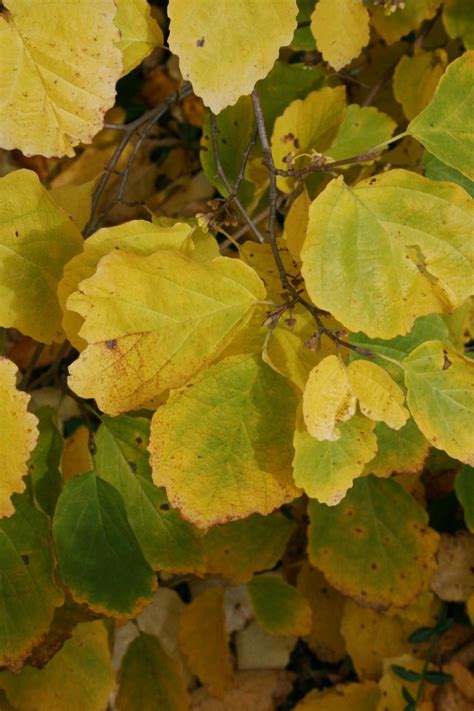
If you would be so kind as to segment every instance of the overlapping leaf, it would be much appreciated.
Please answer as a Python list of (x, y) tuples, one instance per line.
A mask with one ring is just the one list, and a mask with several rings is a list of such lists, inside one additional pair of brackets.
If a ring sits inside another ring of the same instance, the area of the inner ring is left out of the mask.
[(387, 13), (383, 6), (376, 7), (372, 9), (371, 18), (372, 23), (380, 35), (388, 44), (392, 44), (408, 33), (419, 28), (423, 21), (430, 19), (434, 16), (442, 0), (411, 0), (402, 7), (397, 8), (393, 13)]
[(18, 148), (26, 155), (74, 156), (74, 147), (81, 142), (89, 143), (102, 126), (104, 114), (113, 105), (115, 97), (115, 85), (122, 72), (121, 52), (116, 46), (120, 34), (113, 22), (116, 10), (114, 0), (98, 0), (92, 4), (87, 0), (74, 0), (73, 4), (55, 0), (45, 3), (29, 0), (4, 0), (0, 14), (0, 42), (2, 49), (0, 68), (2, 79), (0, 90), (0, 146), (7, 149)]
[[(317, 42), (318, 49), (322, 54), (324, 59), (338, 72), (353, 59), (358, 56), (363, 47), (368, 44), (370, 32), (369, 25), (369, 13), (362, 0), (319, 0), (311, 17), (311, 30)], [(344, 28), (343, 33), (340, 28)]]
[(157, 47), (163, 45), (163, 34), (159, 25), (151, 16), (150, 7), (146, 0), (117, 0), (117, 13), (115, 17), (115, 23), (120, 32), (120, 39), (117, 44), (122, 53), (123, 59), (123, 73), (126, 74), (137, 66)]
[(272, 634), (301, 636), (310, 633), (312, 613), (308, 602), (298, 589), (289, 584), (280, 575), (268, 573), (256, 576), (250, 581), (247, 587), (256, 618), (263, 628)]
[(462, 189), (450, 184), (433, 182), (405, 170), (394, 170), (359, 183), (352, 190), (339, 178), (332, 181), (311, 205), (307, 236), (302, 252), (302, 271), (308, 292), (317, 306), (330, 311), (339, 321), (352, 330), (361, 330), (372, 337), (390, 338), (408, 332), (417, 317), (434, 312), (451, 312), (463, 303), (471, 293), (473, 284), (472, 209), (468, 196)]
[(94, 276), (82, 282), (79, 290), (69, 298), (67, 307), (78, 311), (85, 319), (80, 334), (90, 344), (70, 369), (70, 387), (82, 397), (94, 397), (104, 412), (115, 415), (127, 410), (138, 408), (167, 389), (181, 386), (216, 357), (232, 339), (236, 331), (249, 320), (254, 303), (265, 294), (262, 283), (254, 272), (241, 262), (223, 256), (206, 263), (194, 262), (175, 250), (165, 250), (146, 257), (118, 251), (102, 258)]

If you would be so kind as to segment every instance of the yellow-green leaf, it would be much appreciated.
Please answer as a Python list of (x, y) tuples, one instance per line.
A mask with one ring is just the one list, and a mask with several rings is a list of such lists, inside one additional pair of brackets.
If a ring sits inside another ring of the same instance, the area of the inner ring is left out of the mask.
[(408, 126), (408, 131), (431, 153), (446, 164), (458, 170), (473, 181), (474, 178), (474, 162), (472, 158), (474, 151), (474, 115), (472, 111), (472, 99), (474, 92), (472, 79), (474, 68), (474, 50), (466, 52), (450, 64), (441, 79), (431, 102)]
[(295, 498), (299, 493), (291, 478), (292, 441), (296, 402), (292, 386), (257, 357), (244, 355), (227, 358), (203, 372), (156, 412), (152, 421), (150, 444), (153, 479), (158, 486), (165, 486), (172, 505), (179, 509), (182, 515), (200, 528), (244, 517), (254, 512), (266, 514)]
[(363, 683), (338, 684), (331, 688), (320, 691), (316, 690), (311, 691), (295, 706), (295, 711), (350, 711), (376, 711), (378, 702), (381, 697), (380, 691), (375, 683), (367, 682)]
[(473, 281), (472, 207), (469, 197), (461, 188), (449, 183), (434, 182), (408, 171), (393, 170), (361, 182), (351, 189), (339, 178), (332, 181), (311, 205), (307, 236), (302, 252), (302, 270), (307, 290), (316, 306), (331, 312), (337, 320), (353, 331), (361, 330), (371, 337), (389, 338), (408, 332), (417, 317), (434, 312), (453, 312), (471, 294)]
[(466, 525), (471, 532), (474, 533), (474, 468), (465, 465), (457, 475), (455, 482), (455, 489), (456, 495), (463, 508)]
[(120, 38), (117, 44), (122, 53), (123, 59), (123, 74), (127, 74), (136, 67), (157, 47), (163, 45), (163, 34), (160, 27), (150, 14), (150, 6), (146, 0), (117, 0), (117, 12), (115, 18), (115, 24), (120, 32)]
[[(287, 107), (282, 115), (276, 119), (271, 140), (273, 156), (277, 168), (288, 169), (288, 159), (315, 151), (322, 153), (327, 151), (335, 138), (343, 120), (345, 105), (345, 88), (340, 86), (333, 88), (326, 87), (310, 93), (304, 100), (299, 99), (295, 100)], [(278, 184), (281, 190), (288, 192), (292, 189), (294, 182), (293, 178), (278, 177)], [(306, 157), (296, 159), (296, 167), (301, 168), (310, 160)]]
[(322, 54), (325, 61), (338, 71), (351, 62), (369, 42), (370, 31), (369, 26), (369, 14), (363, 0), (319, 0), (311, 17), (311, 30), (316, 40), (318, 49)]
[(256, 576), (249, 582), (247, 587), (251, 603), (257, 620), (264, 629), (274, 635), (302, 636), (309, 633), (311, 626), (312, 611), (308, 602), (299, 590), (288, 583), (278, 574), (269, 573)]
[(79, 624), (73, 631), (71, 637), (43, 669), (37, 669), (26, 665), (18, 675), (7, 672), (0, 674), (0, 687), (5, 689), (8, 698), (16, 709), (38, 711), (103, 711), (107, 704), (109, 696), (115, 685), (115, 675), (112, 667), (109, 649), (107, 631), (102, 620)]
[(0, 592), (0, 603), (2, 610), (0, 621), (0, 664), (15, 670), (21, 668), (22, 662), (48, 631), (53, 618), (54, 609), (62, 604), (64, 596), (62, 591), (57, 588), (53, 582), (54, 561), (52, 553), (48, 518), (35, 508), (26, 493), (20, 496), (14, 495), (15, 512), (8, 518), (0, 520), (0, 565), (2, 573), (2, 584)]
[(393, 76), (393, 86), (395, 98), (402, 106), (406, 117), (409, 121), (419, 114), (427, 105), (431, 99), (448, 62), (448, 56), (444, 49), (437, 49), (432, 51), (420, 51), (411, 56), (403, 55), (398, 63)]
[(222, 588), (215, 587), (208, 590), (195, 598), (183, 612), (180, 621), (180, 646), (186, 657), (190, 668), (215, 696), (222, 697), (227, 689), (232, 685), (233, 673), (227, 633), (225, 627), (224, 602), (224, 592)]
[[(222, 0), (216, 8), (215, 0), (202, 0), (198, 3), (191, 3), (187, 0), (169, 0), (168, 13), (171, 22), (169, 44), (172, 52), (179, 56), (182, 76), (191, 81), (195, 91), (215, 113), (236, 102), (240, 96), (250, 94), (257, 81), (268, 74), (278, 56), (280, 47), (290, 44), (296, 25), (297, 7), (296, 0), (272, 0), (263, 3), (259, 0), (249, 0), (244, 4), (229, 0)], [(235, 52), (238, 47), (238, 62)]]
[(284, 240), (293, 258), (299, 259), (302, 247), (305, 240), (311, 202), (310, 198), (305, 188), (300, 195), (298, 195), (292, 204), (285, 220), (284, 230)]
[(466, 49), (474, 49), (474, 14), (471, 0), (444, 0), (442, 17), (445, 28), (449, 36), (453, 38), (461, 37)]
[(355, 360), (347, 367), (347, 374), (352, 392), (357, 399), (362, 413), (372, 420), (385, 422), (391, 428), (398, 430), (406, 423), (409, 417), (409, 411), (404, 407), (405, 395), (401, 389), (385, 369), (367, 360)]
[(309, 508), (310, 524), (308, 535), (309, 543), (308, 551), (311, 563), (320, 569), (331, 584), (341, 592), (364, 605), (380, 609), (395, 605), (401, 607), (411, 604), (428, 584), (432, 573), (436, 566), (435, 556), (439, 535), (428, 527), (428, 515), (397, 482), (368, 475), (356, 480), (344, 499), (337, 507), (329, 507), (311, 500)]
[(115, 0), (76, 0), (66, 3), (61, 0), (52, 0), (47, 3), (29, 0), (4, 0), (0, 17), (0, 74), (2, 78), (0, 89), (0, 146), (7, 149), (19, 148), (25, 155), (73, 156), (75, 146), (81, 142), (89, 143), (102, 126), (105, 112), (114, 104), (116, 83), (122, 73), (122, 57), (116, 45), (120, 35), (113, 22), (116, 10)]
[(37, 417), (27, 411), (30, 396), (16, 389), (17, 366), (11, 361), (0, 356), (0, 499), (0, 517), (8, 516), (14, 513), (14, 508), (10, 498), (13, 493), (23, 491), (25, 487), (23, 477), (28, 473), (27, 464), (30, 455), (38, 439)]
[(152, 254), (163, 249), (176, 249), (191, 257), (194, 249), (191, 237), (193, 230), (192, 226), (184, 222), (175, 222), (169, 225), (158, 225), (142, 220), (134, 220), (120, 225), (101, 229), (85, 241), (81, 253), (74, 257), (66, 264), (62, 278), (58, 286), (58, 296), (63, 312), (63, 327), (68, 339), (79, 351), (83, 350), (88, 343), (78, 335), (84, 320), (79, 313), (69, 310), (66, 305), (70, 295), (77, 291), (81, 281), (93, 276), (102, 257), (116, 250), (120, 250), (144, 256)]
[(254, 573), (266, 569), (272, 569), (280, 559), (283, 554), (293, 529), (293, 523), (279, 512), (264, 516), (255, 513), (244, 520), (238, 520), (223, 525), (212, 527), (204, 536), (202, 540), (205, 560), (206, 573), (223, 577), (235, 585), (248, 582)]
[(157, 637), (148, 634), (140, 633), (138, 637), (132, 641), (127, 650), (122, 662), (119, 679), (120, 683), (119, 689), (115, 702), (115, 706), (118, 711), (137, 711), (137, 702), (141, 711), (157, 711), (161, 709), (168, 711), (189, 711), (189, 699), (180, 664), (165, 652)]
[(395, 473), (415, 473), (421, 471), (429, 451), (429, 444), (418, 428), (414, 420), (410, 418), (406, 424), (398, 431), (393, 430), (382, 422), (378, 423), (374, 431), (377, 439), (377, 452), (374, 458), (365, 466), (364, 474), (372, 473), (381, 477), (389, 476)]
[(365, 465), (373, 459), (377, 450), (376, 438), (373, 432), (376, 423), (364, 417), (357, 415), (340, 426), (340, 437), (334, 441), (319, 441), (308, 433), (300, 418), (297, 423), (294, 439), (295, 456), (293, 462), (293, 474), (296, 485), (304, 489), (308, 496), (331, 506), (338, 504), (352, 484), (353, 480), (362, 474)]
[(395, 121), (386, 114), (373, 107), (361, 107), (357, 104), (350, 104), (345, 112), (343, 121), (335, 139), (327, 151), (328, 155), (334, 160), (341, 160), (363, 154), (378, 145), (387, 142), (392, 135), (396, 125)]
[[(61, 311), (57, 295), (57, 289), (65, 264), (82, 250), (83, 239), (68, 215), (55, 204), (35, 173), (25, 170), (17, 170), (0, 179), (0, 256), (2, 267), (0, 274), (0, 325), (4, 327), (14, 327), (35, 339), (47, 343), (64, 340), (61, 325)], [(0, 14), (0, 27), (3, 18)]]
[(334, 441), (340, 438), (341, 433), (337, 425), (346, 422), (354, 415), (356, 407), (356, 399), (351, 389), (346, 368), (340, 359), (335, 355), (329, 355), (311, 370), (303, 393), (303, 416), (309, 434), (316, 439)]
[(474, 441), (472, 435), (472, 426), (474, 414), (474, 361), (463, 357), (451, 348), (439, 341), (429, 341), (417, 347), (404, 361), (405, 378), (408, 405), (418, 426), (429, 442), (438, 449), (443, 449), (451, 456), (469, 464), (474, 465)]
[(386, 13), (383, 6), (373, 8), (371, 14), (371, 21), (377, 31), (388, 45), (396, 42), (405, 35), (416, 29), (421, 25), (423, 21), (430, 19), (435, 15), (437, 9), (441, 3), (441, 0), (409, 0), (392, 13)]
[(102, 410), (112, 415), (138, 408), (169, 388), (178, 388), (214, 359), (230, 343), (235, 333), (250, 319), (253, 305), (266, 294), (263, 285), (253, 270), (238, 260), (222, 257), (203, 263), (194, 262), (176, 250), (163, 250), (147, 257), (118, 251), (102, 257), (94, 277), (81, 282), (79, 290), (69, 298), (66, 306), (79, 312), (85, 320), (80, 333), (90, 344), (70, 368), (70, 386), (80, 397), (94, 397)]

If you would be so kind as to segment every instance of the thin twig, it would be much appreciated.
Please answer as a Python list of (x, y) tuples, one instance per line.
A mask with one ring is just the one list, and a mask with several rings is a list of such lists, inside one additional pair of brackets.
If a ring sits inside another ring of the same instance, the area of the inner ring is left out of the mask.
[(42, 343), (38, 343), (35, 349), (29, 362), (25, 372), (19, 389), (26, 390), (31, 377), (37, 363), (46, 345)]
[[(143, 129), (142, 135), (146, 135), (151, 128), (173, 105), (192, 93), (192, 84), (186, 83), (177, 93), (170, 96), (158, 106), (153, 108), (131, 123), (123, 125), (107, 124), (106, 128), (113, 128), (124, 133), (114, 151), (93, 194), (90, 218), (83, 231), (83, 235), (86, 239), (97, 229), (111, 207), (110, 205), (97, 216), (97, 210), (111, 175), (115, 170), (124, 150), (137, 131)], [(132, 164), (138, 151), (134, 149), (123, 172), (119, 192), (123, 196)]]

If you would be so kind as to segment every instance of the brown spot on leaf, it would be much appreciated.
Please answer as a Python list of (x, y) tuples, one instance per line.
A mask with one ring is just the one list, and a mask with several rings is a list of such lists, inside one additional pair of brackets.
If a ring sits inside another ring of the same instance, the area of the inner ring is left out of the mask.
[(105, 343), (107, 349), (111, 350), (115, 350), (117, 346), (117, 341), (114, 339), (110, 340), (107, 340)]
[(196, 46), (202, 48), (200, 47), (204, 47), (205, 43), (205, 37), (202, 37), (196, 41)]
[(452, 363), (449, 359), (446, 351), (443, 351), (444, 358), (443, 365), (443, 370), (447, 370), (450, 366), (451, 368)]

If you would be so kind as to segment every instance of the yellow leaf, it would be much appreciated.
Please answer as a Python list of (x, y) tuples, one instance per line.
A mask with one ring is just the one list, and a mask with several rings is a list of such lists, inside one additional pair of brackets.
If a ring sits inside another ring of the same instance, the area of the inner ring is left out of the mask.
[[(290, 44), (296, 26), (297, 6), (296, 0), (272, 0), (265, 2), (258, 0), (247, 0), (244, 4), (231, 0), (222, 0), (217, 7), (214, 0), (201, 0), (197, 3), (186, 0), (169, 0), (168, 14), (171, 21), (169, 43), (172, 52), (179, 56), (182, 76), (192, 82), (195, 92), (214, 113), (218, 113), (227, 106), (235, 104), (239, 97), (251, 93), (257, 81), (268, 74), (278, 56), (279, 48)], [(238, 61), (236, 61), (236, 48), (238, 48)]]
[(179, 509), (184, 517), (200, 527), (246, 517), (253, 512), (266, 514), (295, 498), (301, 492), (294, 486), (291, 474), (292, 442), (296, 401), (292, 387), (256, 356), (231, 356), (204, 371), (158, 410), (153, 417), (149, 447), (154, 481), (159, 486), (165, 486), (172, 505)]
[(419, 346), (403, 361), (405, 372), (405, 381), (407, 388), (407, 402), (414, 419), (423, 434), (432, 445), (447, 452), (451, 456), (468, 464), (474, 465), (474, 440), (472, 436), (472, 425), (474, 414), (474, 361), (463, 357), (450, 347), (438, 341), (427, 341)]
[(398, 430), (409, 420), (409, 412), (404, 406), (405, 397), (403, 391), (391, 377), (385, 369), (367, 360), (355, 360), (347, 367), (347, 374), (351, 389), (358, 401), (362, 413), (372, 420), (385, 422), (389, 427)]
[(18, 370), (13, 362), (0, 356), (0, 505), (0, 517), (9, 516), (14, 513), (14, 508), (10, 498), (13, 493), (23, 491), (25, 487), (23, 478), (27, 473), (27, 462), (38, 438), (37, 417), (26, 410), (30, 399), (29, 395), (16, 389), (16, 377)]
[(290, 673), (286, 671), (266, 670), (238, 671), (235, 676), (235, 684), (227, 692), (222, 699), (217, 699), (209, 694), (205, 688), (198, 688), (191, 695), (191, 711), (242, 711), (242, 709), (264, 711), (275, 711), (275, 703), (285, 700), (291, 690), (293, 681)]
[(331, 688), (320, 691), (316, 690), (311, 691), (295, 706), (295, 711), (376, 711), (378, 701), (380, 697), (380, 692), (376, 684), (370, 682), (366, 682), (362, 684), (356, 683), (344, 684), (338, 684)]
[(9, 700), (17, 709), (43, 711), (103, 711), (115, 684), (115, 677), (111, 663), (107, 631), (102, 621), (98, 620), (77, 625), (62, 647), (41, 670), (26, 665), (19, 674), (4, 672), (0, 675), (0, 687), (5, 689)]
[[(339, 86), (334, 88), (326, 87), (310, 93), (305, 99), (298, 99), (291, 102), (287, 107), (282, 115), (276, 119), (271, 140), (273, 155), (276, 167), (284, 170), (288, 169), (288, 158), (309, 153), (314, 150), (319, 153), (325, 153), (335, 138), (343, 119), (345, 107), (345, 87)], [(278, 185), (281, 190), (289, 193), (294, 183), (294, 178), (286, 178), (278, 176)], [(309, 162), (309, 157), (296, 160), (296, 167), (300, 168)]]
[(70, 185), (66, 184), (51, 188), (49, 192), (54, 203), (68, 213), (78, 229), (82, 231), (88, 220), (91, 212), (92, 198), (93, 192), (97, 181), (94, 179), (79, 185)]
[(305, 564), (302, 568), (297, 579), (297, 588), (307, 599), (311, 606), (313, 612), (311, 629), (305, 640), (317, 657), (324, 662), (336, 663), (342, 660), (346, 655), (345, 642), (340, 631), (340, 625), (344, 608), (345, 598), (333, 588), (329, 584), (321, 572)]
[(409, 121), (419, 114), (429, 103), (437, 87), (439, 81), (448, 63), (448, 56), (444, 49), (438, 49), (431, 51), (420, 51), (413, 56), (403, 55), (396, 67), (393, 77), (393, 86), (395, 98), (402, 106), (406, 117)]
[(409, 34), (412, 30), (416, 30), (424, 21), (433, 18), (437, 9), (441, 3), (441, 0), (407, 0), (402, 7), (398, 8), (392, 14), (386, 14), (384, 8), (380, 6), (372, 8), (371, 17), (371, 21), (378, 32), (387, 44), (392, 44), (405, 35)]
[(81, 282), (80, 289), (69, 298), (66, 307), (77, 311), (85, 318), (80, 334), (90, 344), (70, 368), (70, 387), (83, 398), (94, 397), (103, 412), (113, 415), (139, 407), (167, 389), (180, 387), (204, 367), (217, 357), (251, 316), (253, 304), (265, 295), (263, 285), (253, 270), (238, 260), (222, 257), (203, 263), (194, 262), (176, 250), (164, 250), (148, 256), (116, 251), (101, 258), (95, 275)]
[[(402, 688), (405, 687), (414, 699), (417, 696), (420, 681), (408, 681), (403, 679), (393, 671), (392, 666), (402, 667), (406, 670), (421, 673), (425, 661), (417, 659), (407, 653), (397, 657), (385, 658), (383, 664), (384, 672), (379, 684), (382, 695), (379, 705), (376, 707), (376, 711), (405, 711), (406, 707), (406, 702), (402, 693)], [(417, 711), (434, 711), (430, 699), (437, 687), (429, 684), (424, 684), (424, 692), (421, 698), (417, 704)], [(428, 672), (434, 670), (433, 664), (429, 664), (427, 668)]]
[(25, 155), (62, 156), (73, 156), (75, 146), (81, 142), (89, 143), (102, 126), (104, 114), (115, 102), (115, 83), (121, 77), (122, 65), (121, 54), (116, 44), (120, 36), (113, 22), (116, 10), (115, 0), (75, 0), (66, 3), (61, 0), (52, 0), (46, 3), (39, 0), (5, 0), (2, 4), (5, 9), (0, 15), (0, 74), (2, 78), (0, 89), (0, 146), (7, 149), (19, 148)]
[(69, 341), (81, 352), (88, 343), (78, 335), (84, 320), (78, 313), (69, 310), (66, 305), (69, 296), (77, 290), (81, 281), (93, 276), (102, 257), (116, 250), (121, 250), (140, 255), (149, 255), (162, 249), (176, 248), (191, 257), (193, 250), (191, 236), (193, 229), (190, 225), (184, 222), (176, 222), (166, 225), (158, 225), (142, 220), (134, 220), (117, 226), (104, 228), (99, 230), (85, 241), (83, 251), (68, 262), (65, 267), (62, 278), (58, 286), (58, 297), (63, 310), (63, 327)]
[(92, 457), (90, 450), (90, 432), (87, 426), (81, 424), (65, 441), (65, 445), (62, 456), (61, 463), (61, 468), (63, 477), (66, 481), (94, 468)]
[(459, 602), (466, 601), (474, 594), (474, 536), (467, 531), (460, 531), (456, 535), (442, 534), (437, 558), (438, 566), (433, 574), (431, 582), (431, 588), (440, 599)]
[(225, 628), (224, 605), (224, 590), (216, 587), (208, 590), (197, 597), (191, 603), (182, 613), (180, 621), (180, 646), (186, 657), (190, 668), (215, 696), (223, 697), (225, 693), (232, 685), (233, 673), (227, 633)]
[(305, 188), (302, 193), (295, 199), (290, 208), (285, 221), (285, 227), (284, 238), (291, 254), (295, 259), (299, 259), (301, 250), (306, 236), (309, 214), (309, 210), (311, 203), (307, 190)]
[(298, 417), (294, 438), (295, 456), (293, 462), (293, 475), (296, 485), (304, 489), (308, 496), (330, 506), (335, 506), (341, 501), (355, 478), (363, 473), (364, 465), (372, 460), (377, 450), (376, 438), (373, 432), (375, 423), (367, 418), (356, 415), (340, 426), (340, 439), (329, 441), (320, 441), (310, 435)]
[(311, 370), (303, 393), (303, 416), (309, 434), (319, 440), (325, 440), (334, 441), (340, 438), (341, 433), (337, 425), (346, 422), (354, 415), (356, 408), (356, 398), (351, 390), (346, 367), (336, 355), (329, 355)]
[(311, 17), (311, 30), (316, 40), (318, 49), (322, 54), (325, 61), (338, 71), (351, 62), (368, 43), (370, 34), (369, 25), (369, 16), (368, 11), (362, 0), (319, 0)]
[(472, 291), (474, 269), (471, 237), (473, 224), (471, 199), (463, 189), (450, 183), (436, 182), (404, 170), (392, 170), (358, 183), (353, 189), (346, 186), (341, 178), (332, 181), (311, 205), (307, 236), (302, 252), (302, 270), (307, 290), (316, 306), (331, 312), (338, 321), (353, 331), (363, 330), (368, 336), (386, 339), (409, 331), (416, 318), (434, 312), (451, 312), (463, 303)]
[(163, 45), (163, 34), (160, 27), (150, 14), (150, 6), (146, 0), (117, 0), (117, 13), (115, 17), (115, 24), (120, 32), (120, 39), (117, 44), (123, 55), (123, 74), (127, 74), (136, 67), (157, 47)]
[(0, 325), (4, 327), (14, 327), (38, 341), (49, 343), (63, 340), (61, 325), (61, 311), (56, 293), (58, 283), (62, 276), (64, 265), (82, 249), (83, 239), (67, 214), (55, 204), (35, 173), (25, 170), (15, 171), (0, 179), (0, 257), (2, 264), (0, 275)]
[(470, 179), (474, 181), (474, 162), (472, 158), (474, 150), (474, 115), (471, 109), (473, 92), (474, 49), (466, 52), (450, 64), (440, 80), (436, 91), (431, 101), (425, 109), (412, 120), (408, 127), (408, 132), (421, 142), (428, 151), (441, 161), (458, 170)]

